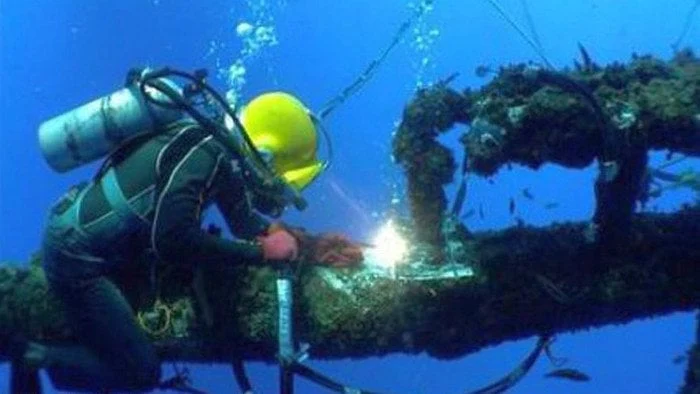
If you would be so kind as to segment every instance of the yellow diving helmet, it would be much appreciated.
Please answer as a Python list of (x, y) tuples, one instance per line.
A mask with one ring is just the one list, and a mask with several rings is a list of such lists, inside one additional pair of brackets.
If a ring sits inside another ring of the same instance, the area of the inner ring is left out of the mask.
[(317, 140), (318, 136), (317, 128), (312, 113), (295, 97), (285, 92), (270, 92), (259, 95), (248, 103), (241, 112), (240, 119), (248, 136), (255, 147), (268, 162), (277, 175), (282, 178), (298, 192), (310, 184), (326, 166), (325, 162), (317, 159), (318, 144)]

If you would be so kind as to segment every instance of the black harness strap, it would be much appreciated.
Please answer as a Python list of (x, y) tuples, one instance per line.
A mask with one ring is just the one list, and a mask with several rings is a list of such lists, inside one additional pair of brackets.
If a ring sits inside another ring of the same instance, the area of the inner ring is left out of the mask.
[(160, 195), (177, 165), (184, 159), (188, 152), (203, 140), (211, 134), (200, 128), (185, 124), (180, 127), (189, 127), (189, 129), (183, 132), (181, 135), (175, 136), (173, 141), (163, 148), (162, 159), (157, 169), (159, 175), (156, 187), (156, 196)]

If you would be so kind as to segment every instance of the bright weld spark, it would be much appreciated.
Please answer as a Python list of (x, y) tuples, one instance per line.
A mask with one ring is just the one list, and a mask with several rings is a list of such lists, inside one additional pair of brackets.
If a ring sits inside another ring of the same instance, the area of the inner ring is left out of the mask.
[(403, 239), (394, 226), (393, 222), (390, 220), (380, 229), (375, 238), (373, 243), (375, 246), (373, 249), (373, 253), (376, 257), (377, 263), (387, 268), (393, 269), (399, 261), (401, 261), (406, 255), (408, 247), (406, 241)]

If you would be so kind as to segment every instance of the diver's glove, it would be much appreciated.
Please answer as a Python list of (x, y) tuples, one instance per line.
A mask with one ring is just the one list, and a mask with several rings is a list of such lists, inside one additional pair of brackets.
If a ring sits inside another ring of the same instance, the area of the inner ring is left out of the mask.
[(299, 227), (295, 227), (279, 222), (275, 222), (270, 225), (267, 231), (268, 234), (273, 234), (279, 231), (282, 231), (292, 235), (297, 240), (299, 247), (299, 258), (310, 263), (338, 268), (357, 266), (364, 260), (363, 249), (369, 245), (351, 241), (349, 238), (342, 234), (334, 233), (323, 233), (314, 235)]
[(296, 238), (300, 245), (305, 242), (306, 238), (310, 236), (308, 232), (304, 228), (291, 226), (285, 223), (281, 222), (272, 222), (268, 227), (265, 234), (272, 234), (278, 231), (285, 231), (292, 235), (292, 236)]
[(312, 254), (310, 258), (320, 264), (338, 268), (356, 266), (362, 263), (364, 258), (362, 249), (368, 245), (352, 241), (343, 234), (331, 233), (324, 233), (312, 238), (311, 245)]
[(284, 229), (278, 229), (274, 231), (269, 231), (267, 235), (256, 237), (262, 248), (264, 260), (296, 260), (299, 255), (299, 245), (297, 240), (294, 236)]

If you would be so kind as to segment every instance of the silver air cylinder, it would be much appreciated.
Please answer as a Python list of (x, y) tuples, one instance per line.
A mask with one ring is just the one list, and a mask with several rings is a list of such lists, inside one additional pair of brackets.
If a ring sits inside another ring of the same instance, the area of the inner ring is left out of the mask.
[[(146, 101), (139, 90), (138, 84), (122, 89), (76, 108), (46, 121), (40, 125), (38, 133), (40, 147), (47, 162), (56, 171), (65, 172), (104, 157), (129, 138), (154, 131), (156, 125), (164, 124), (177, 120), (183, 116), (182, 111), (157, 105)], [(146, 93), (158, 101), (169, 101), (163, 94), (147, 86)], [(160, 80), (177, 89), (175, 84), (165, 79)]]

